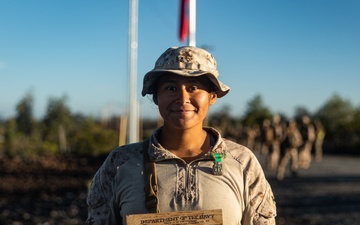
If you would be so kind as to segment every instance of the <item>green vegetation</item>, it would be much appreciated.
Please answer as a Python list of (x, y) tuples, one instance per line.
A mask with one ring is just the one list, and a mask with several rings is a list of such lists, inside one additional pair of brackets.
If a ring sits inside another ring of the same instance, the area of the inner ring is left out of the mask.
[[(27, 93), (19, 102), (16, 107), (16, 115), (12, 118), (0, 120), (0, 156), (30, 158), (36, 155), (63, 155), (94, 156), (106, 154), (119, 144), (119, 131), (120, 117), (109, 118), (105, 121), (85, 115), (74, 115), (68, 106), (66, 96), (58, 98), (49, 98), (45, 115), (40, 121), (33, 118), (33, 107), (34, 99), (31, 93)], [(300, 118), (304, 113), (313, 119), (319, 120), (324, 126), (326, 133), (324, 143), (324, 152), (355, 154), (360, 154), (360, 107), (353, 106), (351, 102), (335, 94), (328, 100), (314, 113), (310, 113), (303, 107), (295, 108), (295, 118), (287, 118), (283, 115), (280, 115), (283, 121)], [(260, 128), (264, 120), (270, 120), (275, 115), (264, 104), (261, 95), (257, 95), (248, 102), (244, 115), (236, 117), (230, 115), (231, 106), (224, 106), (222, 110), (212, 113), (207, 120), (207, 124), (220, 130), (224, 137), (243, 143), (244, 135), (246, 128)], [(141, 122), (143, 139), (151, 135), (152, 130), (156, 128), (158, 121), (146, 119)]]
[(16, 108), (17, 113), (15, 117), (7, 120), (0, 121), (0, 155), (4, 155), (12, 158), (18, 156), (22, 158), (30, 158), (37, 155), (62, 155), (66, 154), (95, 156), (107, 153), (118, 145), (118, 127), (111, 126), (110, 122), (105, 123), (94, 118), (81, 115), (73, 115), (67, 104), (67, 99), (65, 96), (60, 98), (49, 98), (45, 115), (42, 120), (35, 120), (32, 114), (33, 110), (33, 98), (31, 94), (27, 94), (18, 104)]

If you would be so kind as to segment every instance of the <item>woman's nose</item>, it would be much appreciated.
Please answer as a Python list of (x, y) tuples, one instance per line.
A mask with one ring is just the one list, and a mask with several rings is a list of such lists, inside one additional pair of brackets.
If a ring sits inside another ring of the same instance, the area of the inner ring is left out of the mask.
[(180, 90), (179, 88), (179, 93), (177, 102), (178, 102), (182, 104), (189, 103), (190, 101), (190, 94), (186, 88), (186, 87), (183, 86)]

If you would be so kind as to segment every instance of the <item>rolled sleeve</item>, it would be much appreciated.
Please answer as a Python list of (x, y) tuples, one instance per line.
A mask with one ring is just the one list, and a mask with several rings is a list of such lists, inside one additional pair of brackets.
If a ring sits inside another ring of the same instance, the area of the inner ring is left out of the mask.
[(109, 205), (112, 195), (112, 184), (114, 176), (116, 173), (116, 168), (112, 159), (116, 156), (113, 151), (107, 158), (99, 169), (94, 176), (92, 182), (88, 191), (87, 201), (88, 209), (88, 217), (85, 224), (90, 225), (96, 225), (105, 224), (110, 211), (110, 207)]
[(249, 197), (249, 201), (248, 208), (247, 212), (249, 212), (245, 217), (246, 222), (242, 224), (263, 225), (276, 225), (275, 218), (277, 214), (276, 209), (275, 197), (274, 196), (271, 187), (266, 179), (260, 164), (257, 159), (253, 158), (247, 166), (247, 179), (249, 190), (248, 189)]

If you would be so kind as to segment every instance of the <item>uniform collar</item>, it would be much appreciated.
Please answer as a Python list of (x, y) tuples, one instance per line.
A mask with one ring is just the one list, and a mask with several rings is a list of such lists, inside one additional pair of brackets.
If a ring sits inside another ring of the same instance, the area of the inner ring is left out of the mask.
[[(157, 161), (161, 161), (167, 159), (171, 159), (178, 158), (178, 157), (161, 146), (161, 145), (158, 141), (157, 137), (162, 128), (161, 126), (160, 128), (159, 128), (155, 130), (150, 138), (150, 142), (149, 155), (152, 160)], [(220, 133), (215, 129), (211, 127), (203, 127), (203, 129), (211, 135), (214, 143), (214, 146), (212, 146), (208, 153), (202, 157), (207, 158), (211, 157), (212, 152), (213, 153), (217, 153), (224, 154), (226, 150), (226, 146), (224, 141), (222, 138)]]

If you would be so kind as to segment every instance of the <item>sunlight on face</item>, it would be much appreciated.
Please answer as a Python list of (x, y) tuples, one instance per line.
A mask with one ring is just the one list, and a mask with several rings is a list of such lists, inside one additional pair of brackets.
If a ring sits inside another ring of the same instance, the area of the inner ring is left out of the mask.
[(186, 129), (197, 126), (202, 126), (202, 123), (206, 116), (211, 105), (215, 104), (217, 97), (215, 93), (211, 92), (212, 88), (212, 84), (205, 76), (193, 77), (186, 77), (173, 74), (165, 74), (159, 79), (157, 84), (156, 103), (158, 105), (160, 114), (164, 120), (164, 126), (168, 126), (179, 129)]

